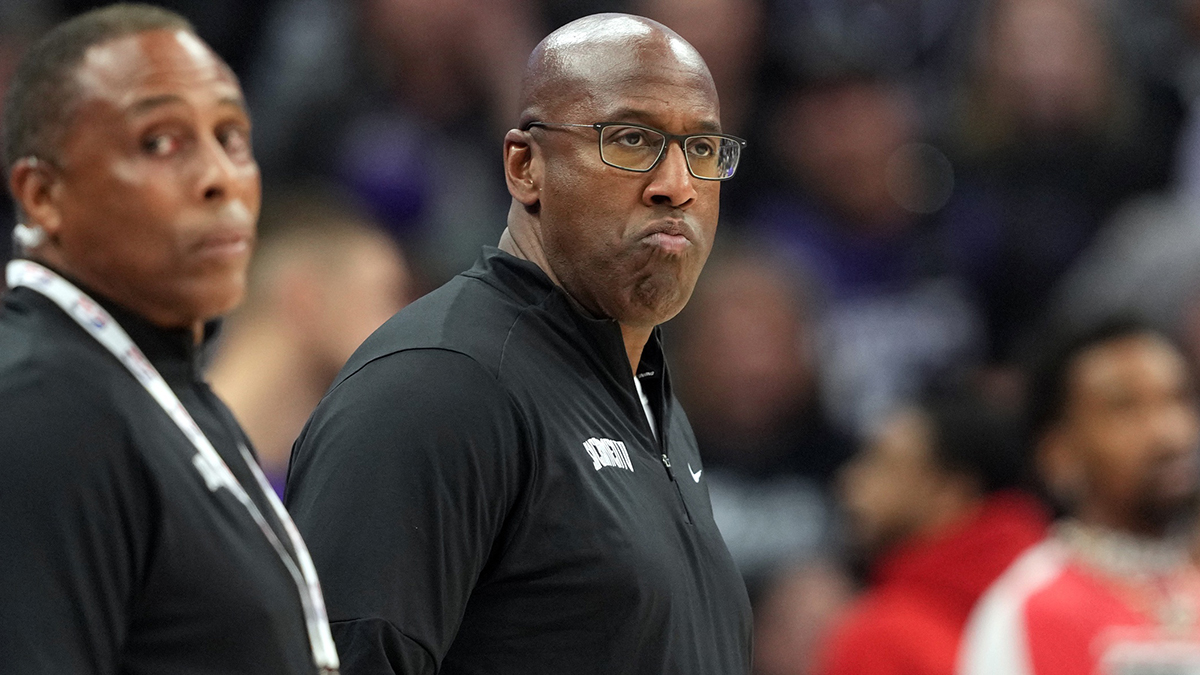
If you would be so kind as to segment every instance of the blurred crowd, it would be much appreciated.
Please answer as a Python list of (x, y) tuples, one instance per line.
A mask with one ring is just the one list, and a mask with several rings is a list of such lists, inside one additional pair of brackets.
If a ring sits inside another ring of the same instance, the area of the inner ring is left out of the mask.
[[(756, 670), (762, 675), (815, 674), (829, 634), (862, 589), (912, 574), (894, 555), (905, 539), (938, 531), (965, 513), (988, 521), (986, 573), (994, 577), (1020, 548), (1038, 539), (1043, 515), (1013, 490), (1027, 479), (1018, 421), (1031, 363), (1055, 336), (1120, 316), (1140, 317), (1179, 338), (1196, 358), (1200, 343), (1200, 0), (262, 0), (165, 0), (158, 3), (184, 13), (240, 76), (254, 116), (254, 145), (264, 178), (264, 213), (248, 302), (228, 323), (211, 372), (215, 387), (237, 413), (275, 479), (281, 481), (292, 439), (342, 363), (368, 333), (404, 304), (471, 265), (481, 246), (497, 243), (509, 204), (501, 164), (501, 138), (515, 123), (519, 76), (528, 53), (543, 35), (569, 20), (598, 11), (627, 11), (657, 19), (677, 31), (705, 56), (720, 92), (724, 130), (750, 141), (737, 177), (724, 185), (719, 242), (688, 308), (666, 327), (676, 385), (705, 457), (714, 513), (750, 588), (756, 611)], [(0, 85), (5, 82), (24, 46), (59, 19), (99, 4), (82, 0), (1, 0), (0, 5)], [(949, 602), (979, 595), (982, 578), (952, 578), (961, 567), (932, 556), (920, 574), (939, 578)], [(12, 223), (11, 203), (2, 202), (3, 221)]]

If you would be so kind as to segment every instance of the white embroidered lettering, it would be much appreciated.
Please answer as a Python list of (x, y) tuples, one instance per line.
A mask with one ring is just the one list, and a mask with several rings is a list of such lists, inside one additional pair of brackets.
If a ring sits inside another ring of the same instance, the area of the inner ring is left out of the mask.
[(592, 461), (594, 469), (598, 471), (604, 467), (622, 468), (633, 473), (634, 469), (627, 448), (623, 442), (610, 439), (601, 439), (592, 437), (583, 443), (585, 449)]

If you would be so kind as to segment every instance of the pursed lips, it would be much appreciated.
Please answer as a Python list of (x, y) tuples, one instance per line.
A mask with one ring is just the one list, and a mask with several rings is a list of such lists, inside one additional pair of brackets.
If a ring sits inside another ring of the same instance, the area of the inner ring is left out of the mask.
[(666, 253), (673, 254), (683, 253), (692, 243), (691, 230), (685, 221), (677, 219), (670, 219), (656, 222), (646, 229), (640, 239), (643, 244), (657, 248)]
[(221, 224), (198, 238), (194, 245), (193, 250), (200, 255), (207, 258), (227, 259), (247, 255), (250, 251), (254, 239), (253, 228), (249, 226), (225, 224)]

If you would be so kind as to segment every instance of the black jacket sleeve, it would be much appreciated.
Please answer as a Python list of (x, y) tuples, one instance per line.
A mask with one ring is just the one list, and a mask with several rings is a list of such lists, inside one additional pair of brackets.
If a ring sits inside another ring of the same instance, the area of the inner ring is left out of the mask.
[(532, 467), (523, 439), (525, 432), (514, 404), (492, 375), (467, 356), (441, 349), (403, 351), (373, 361), (332, 390), (317, 409), (293, 450), (285, 500), (313, 555), (327, 602), (334, 635), (346, 674), (386, 673), (431, 674), (437, 670), (456, 633), (470, 595), (493, 551), (502, 545), (502, 532)]
[(96, 390), (60, 375), (32, 375), (22, 383), (6, 382), (0, 390), (0, 465), (4, 472), (0, 496), (0, 672), (31, 674), (101, 674), (117, 672), (130, 609), (144, 571), (151, 535), (151, 483), (118, 415)]

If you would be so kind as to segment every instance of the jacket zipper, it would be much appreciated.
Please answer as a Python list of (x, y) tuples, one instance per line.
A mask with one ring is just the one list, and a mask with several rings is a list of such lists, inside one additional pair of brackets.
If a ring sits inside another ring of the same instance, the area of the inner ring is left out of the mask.
[[(660, 457), (668, 478), (674, 488), (688, 524), (693, 524), (692, 516), (683, 495), (681, 487), (675, 476), (666, 446), (667, 439), (665, 437), (660, 439), (654, 432), (650, 425), (650, 420), (644, 415), (640, 415), (652, 441), (660, 451)], [(669, 422), (666, 418), (667, 406), (663, 405), (661, 411), (662, 419), (658, 421), (664, 437), (668, 434)], [(640, 396), (635, 386), (635, 395), (639, 409), (641, 406)]]
[(693, 520), (686, 501), (682, 493), (682, 489), (674, 474), (669, 456), (664, 451), (661, 455), (661, 460), (665, 468), (669, 480), (675, 489), (680, 504), (689, 525), (693, 524)]

